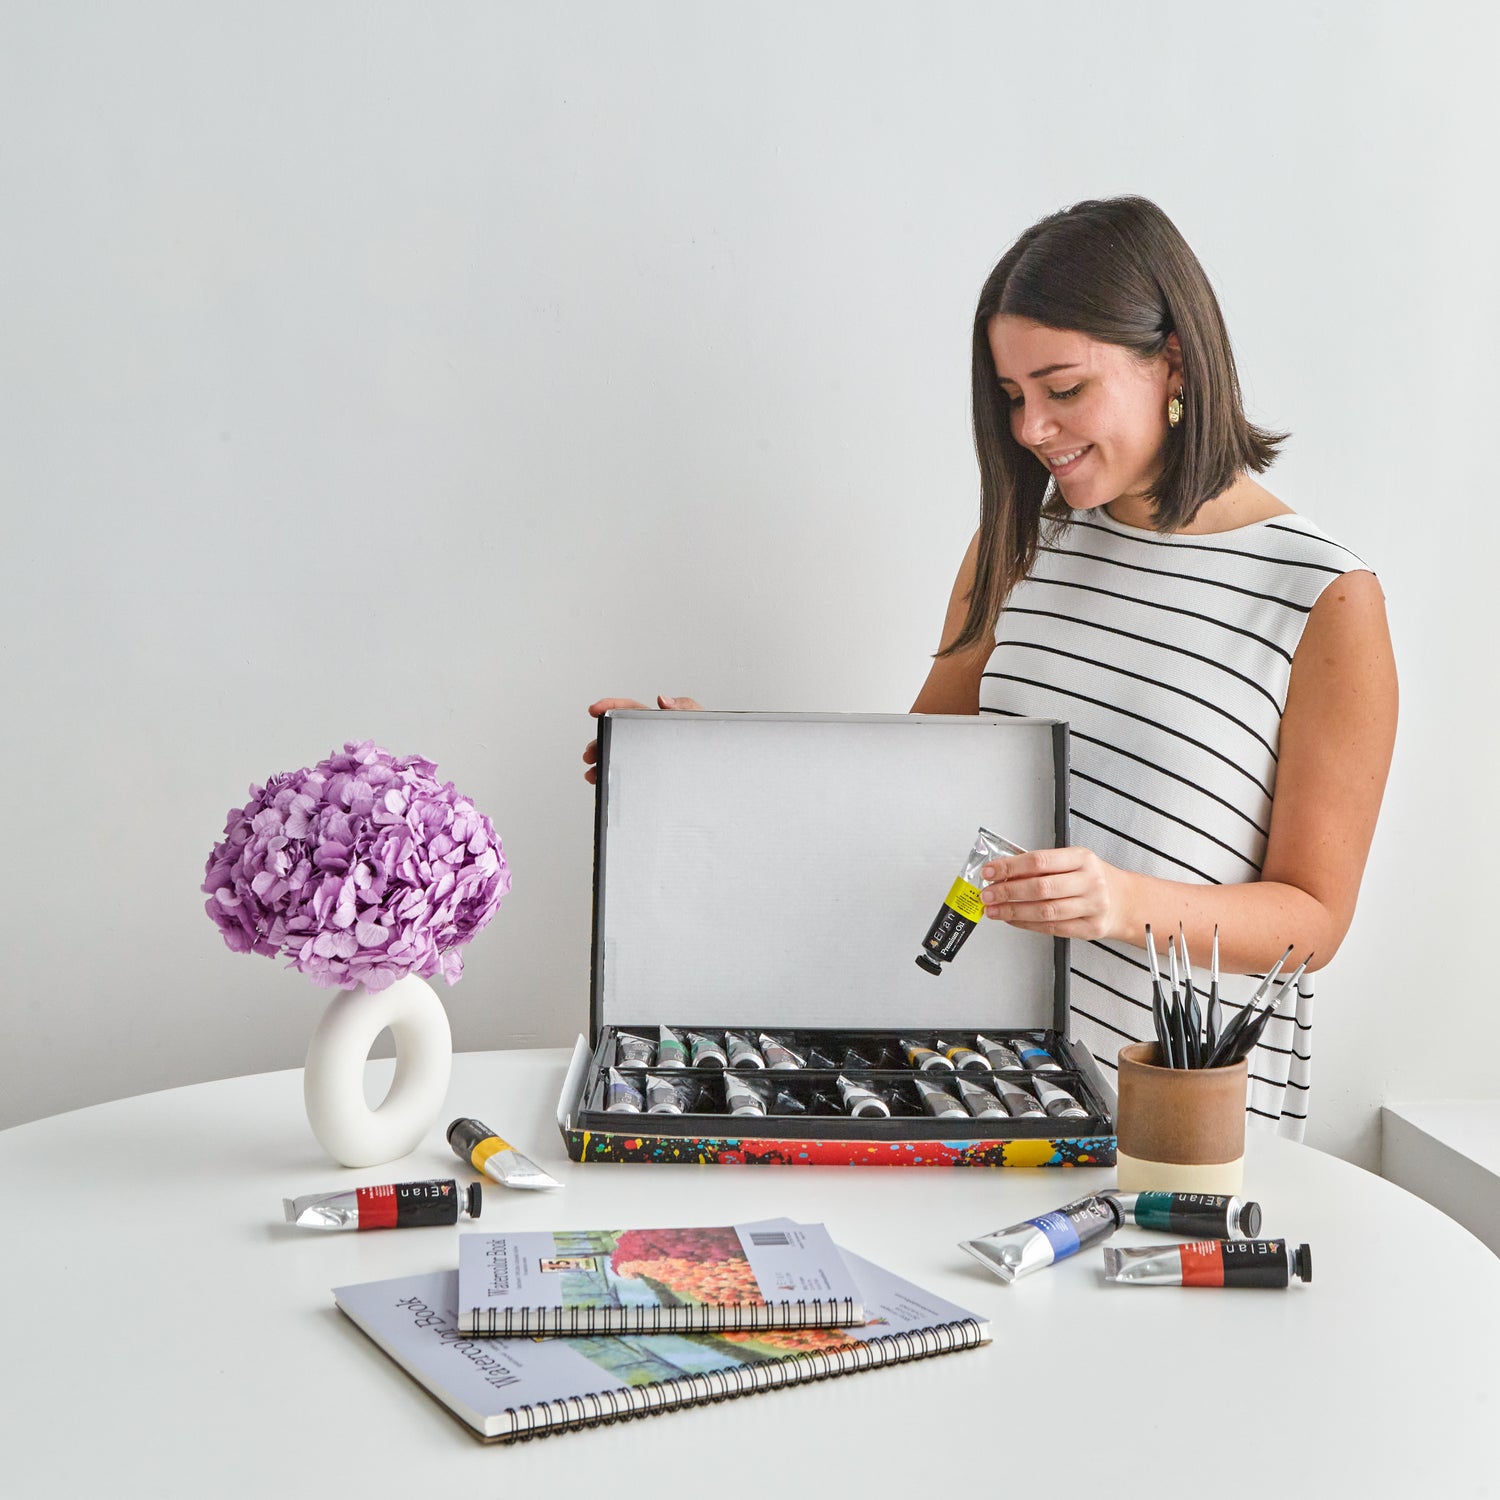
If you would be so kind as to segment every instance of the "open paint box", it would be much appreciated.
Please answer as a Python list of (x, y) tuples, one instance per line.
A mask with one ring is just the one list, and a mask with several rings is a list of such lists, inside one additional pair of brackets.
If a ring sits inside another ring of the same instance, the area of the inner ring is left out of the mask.
[[(1067, 725), (1053, 721), (986, 717), (614, 711), (599, 721), (590, 1035), (578, 1041), (559, 1105), (559, 1125), (573, 1160), (984, 1166), (1113, 1165), (1115, 1096), (1091, 1056), (1069, 1034), (1068, 943), (983, 921), (937, 976), (914, 960), (982, 825), (1026, 848), (1068, 844)], [(764, 1061), (782, 1043), (802, 1066), (726, 1069), (716, 1063), (668, 1070), (656, 1050), (663, 1026), (682, 1039), (695, 1032), (724, 1047), (727, 1031), (751, 1038)], [(951, 1070), (910, 1048), (962, 1049), (1002, 1063), (998, 1072), (955, 1050), (966, 1066)], [(978, 1038), (1011, 1044), (1042, 1071), (985, 1051)], [(733, 1113), (749, 1093), (762, 1097), (764, 1113)], [(850, 1112), (861, 1088), (883, 1103)], [(1023, 1114), (1027, 1095), (1053, 1110)], [(644, 1107), (675, 1095), (669, 1114)], [(643, 1107), (619, 1109), (635, 1089)], [(1002, 1107), (978, 1111), (987, 1092)], [(934, 1099), (932, 1084), (962, 1108)]]

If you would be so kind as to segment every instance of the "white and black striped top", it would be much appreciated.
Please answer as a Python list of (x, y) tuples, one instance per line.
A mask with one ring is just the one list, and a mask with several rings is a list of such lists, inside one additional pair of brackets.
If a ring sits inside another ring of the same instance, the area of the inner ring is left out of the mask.
[[(1281, 720), (1293, 658), (1312, 607), (1329, 582), (1366, 564), (1303, 518), (1287, 514), (1215, 535), (1163, 534), (1117, 523), (1101, 509), (1077, 513), (1061, 536), (1042, 548), (1032, 574), (1016, 587), (1002, 612), (981, 687), (980, 712), (1065, 719), (1070, 722), (1072, 838), (1111, 864), (1159, 878), (1192, 883), (1244, 883), (1259, 878), (1269, 830)], [(1073, 942), (1070, 979), (1074, 1033), (1110, 1071), (1126, 1041), (1153, 1039), (1145, 951), (1121, 942)], [(1250, 1117), (1299, 1140), (1305, 1128), (1310, 1085), (1313, 977), (1301, 981), (1294, 1017), (1285, 1004), (1250, 1059)], [(1226, 1023), (1255, 986), (1256, 977), (1224, 975), (1220, 983)], [(1205, 988), (1208, 953), (1193, 953), (1195, 983)]]

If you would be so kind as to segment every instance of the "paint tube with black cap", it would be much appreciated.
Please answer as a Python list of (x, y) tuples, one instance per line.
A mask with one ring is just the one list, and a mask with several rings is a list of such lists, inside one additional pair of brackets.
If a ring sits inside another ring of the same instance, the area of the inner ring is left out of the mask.
[(923, 951), (915, 959), (916, 964), (930, 974), (941, 975), (943, 964), (951, 961), (969, 935), (983, 918), (984, 909), (980, 893), (983, 866), (994, 858), (1025, 853), (1023, 848), (981, 826), (972, 850), (923, 941)]
[(1111, 1191), (1110, 1195), (1119, 1202), (1129, 1221), (1144, 1228), (1218, 1239), (1254, 1239), (1259, 1234), (1262, 1218), (1260, 1204), (1231, 1196), (1212, 1194), (1154, 1191), (1123, 1193)]
[(688, 1031), (687, 1038), (691, 1053), (691, 1066), (695, 1068), (726, 1068), (728, 1062), (727, 1055), (718, 1041), (711, 1034), (695, 1031)]
[(948, 1090), (918, 1075), (912, 1079), (927, 1114), (937, 1119), (954, 1118), (968, 1118), (968, 1111)]
[(1199, 1287), (1248, 1287), (1286, 1289), (1294, 1276), (1306, 1284), (1312, 1280), (1311, 1249), (1305, 1242), (1293, 1250), (1285, 1239), (1253, 1240), (1205, 1240), (1174, 1245), (1124, 1249), (1105, 1247), (1105, 1280), (1123, 1284)]
[(1009, 1118), (1009, 1112), (999, 1098), (982, 1086), (960, 1075), (956, 1080), (957, 1086), (970, 1114), (976, 1118)]
[(605, 1102), (604, 1107), (606, 1112), (627, 1113), (639, 1113), (645, 1108), (644, 1096), (638, 1086), (612, 1066), (607, 1072)]
[(615, 1064), (621, 1067), (651, 1067), (654, 1062), (656, 1049), (649, 1039), (629, 1033), (622, 1032), (617, 1034), (615, 1044)]
[(1124, 1212), (1113, 1198), (1101, 1193), (1078, 1199), (1052, 1212), (971, 1241), (960, 1242), (960, 1246), (1008, 1284), (1108, 1238), (1124, 1221)]
[(664, 1075), (660, 1074), (648, 1074), (646, 1078), (646, 1104), (648, 1113), (659, 1114), (682, 1114), (688, 1111), (694, 1102), (696, 1092), (694, 1086), (676, 1073)]
[(963, 1044), (957, 1044), (938, 1038), (934, 1044), (935, 1049), (950, 1061), (956, 1069), (963, 1070), (992, 1071), (990, 1063), (983, 1054)]
[(766, 1065), (765, 1059), (748, 1036), (734, 1031), (725, 1031), (725, 1042), (729, 1069), (764, 1069)]
[(1022, 1065), (1031, 1072), (1061, 1072), (1062, 1067), (1043, 1046), (1029, 1038), (1021, 1037), (1012, 1045)]
[(1046, 1118), (1047, 1112), (1037, 1099), (1025, 1086), (998, 1073), (995, 1077), (995, 1085), (1010, 1114), (1017, 1118)]
[(1089, 1118), (1089, 1112), (1067, 1091), (1038, 1076), (1032, 1079), (1032, 1085), (1040, 1102), (1049, 1116), (1060, 1119)]
[(934, 1049), (916, 1041), (902, 1038), (899, 1044), (908, 1064), (912, 1067), (924, 1071), (940, 1070), (945, 1071), (953, 1071), (954, 1063)]
[(546, 1190), (559, 1188), (563, 1185), (478, 1119), (461, 1117), (452, 1122), (445, 1133), (454, 1154), (480, 1172), (506, 1188), (518, 1190)]
[(804, 1058), (782, 1039), (762, 1032), (758, 1038), (761, 1052), (769, 1069), (801, 1069), (805, 1064)]
[(1019, 1058), (1010, 1044), (990, 1038), (982, 1034), (977, 1034), (976, 1042), (995, 1071), (1006, 1069), (1019, 1070), (1022, 1065)]
[(474, 1182), (461, 1191), (453, 1178), (389, 1184), (283, 1199), (285, 1222), (300, 1227), (328, 1230), (365, 1230), (385, 1228), (424, 1227), (456, 1224), (461, 1211), (469, 1218), (478, 1218), (482, 1208), (482, 1185)]
[(840, 1074), (836, 1081), (848, 1114), (852, 1118), (888, 1118), (891, 1113), (890, 1107), (874, 1089), (855, 1082)]
[(726, 1074), (724, 1082), (726, 1103), (729, 1113), (736, 1116), (766, 1116), (770, 1092), (769, 1085), (732, 1072)]
[(687, 1066), (687, 1046), (677, 1033), (665, 1025), (660, 1025), (656, 1064), (657, 1069), (680, 1068)]

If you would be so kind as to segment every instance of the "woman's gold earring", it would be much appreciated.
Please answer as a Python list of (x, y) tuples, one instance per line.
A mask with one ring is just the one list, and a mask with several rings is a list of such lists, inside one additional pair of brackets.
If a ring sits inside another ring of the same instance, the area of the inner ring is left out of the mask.
[(1183, 411), (1182, 391), (1180, 391), (1168, 402), (1167, 413), (1169, 426), (1173, 428), (1177, 427), (1181, 419)]

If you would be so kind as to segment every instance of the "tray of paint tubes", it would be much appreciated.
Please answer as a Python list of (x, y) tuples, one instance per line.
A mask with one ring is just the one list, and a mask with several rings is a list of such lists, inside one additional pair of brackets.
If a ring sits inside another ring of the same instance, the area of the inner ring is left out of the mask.
[(608, 1029), (595, 1050), (583, 1093), (582, 1124), (616, 1131), (635, 1122), (650, 1130), (755, 1128), (788, 1138), (945, 1138), (959, 1121), (991, 1134), (1002, 1120), (1004, 1134), (1046, 1139), (1059, 1129), (1108, 1131), (1111, 1108), (1061, 1039), (1048, 1032), (993, 1036), (977, 1030), (891, 1035), (857, 1031), (758, 1032), (746, 1027), (717, 1030), (663, 1026)]
[(573, 1159), (585, 1161), (828, 1163), (871, 1165), (1113, 1165), (1115, 1094), (1095, 1060), (1071, 1035), (1068, 942), (980, 920), (983, 864), (1010, 851), (1067, 844), (1067, 725), (1055, 721), (956, 716), (612, 712), (599, 725), (589, 1029), (576, 1046), (558, 1105), (558, 1125)]

